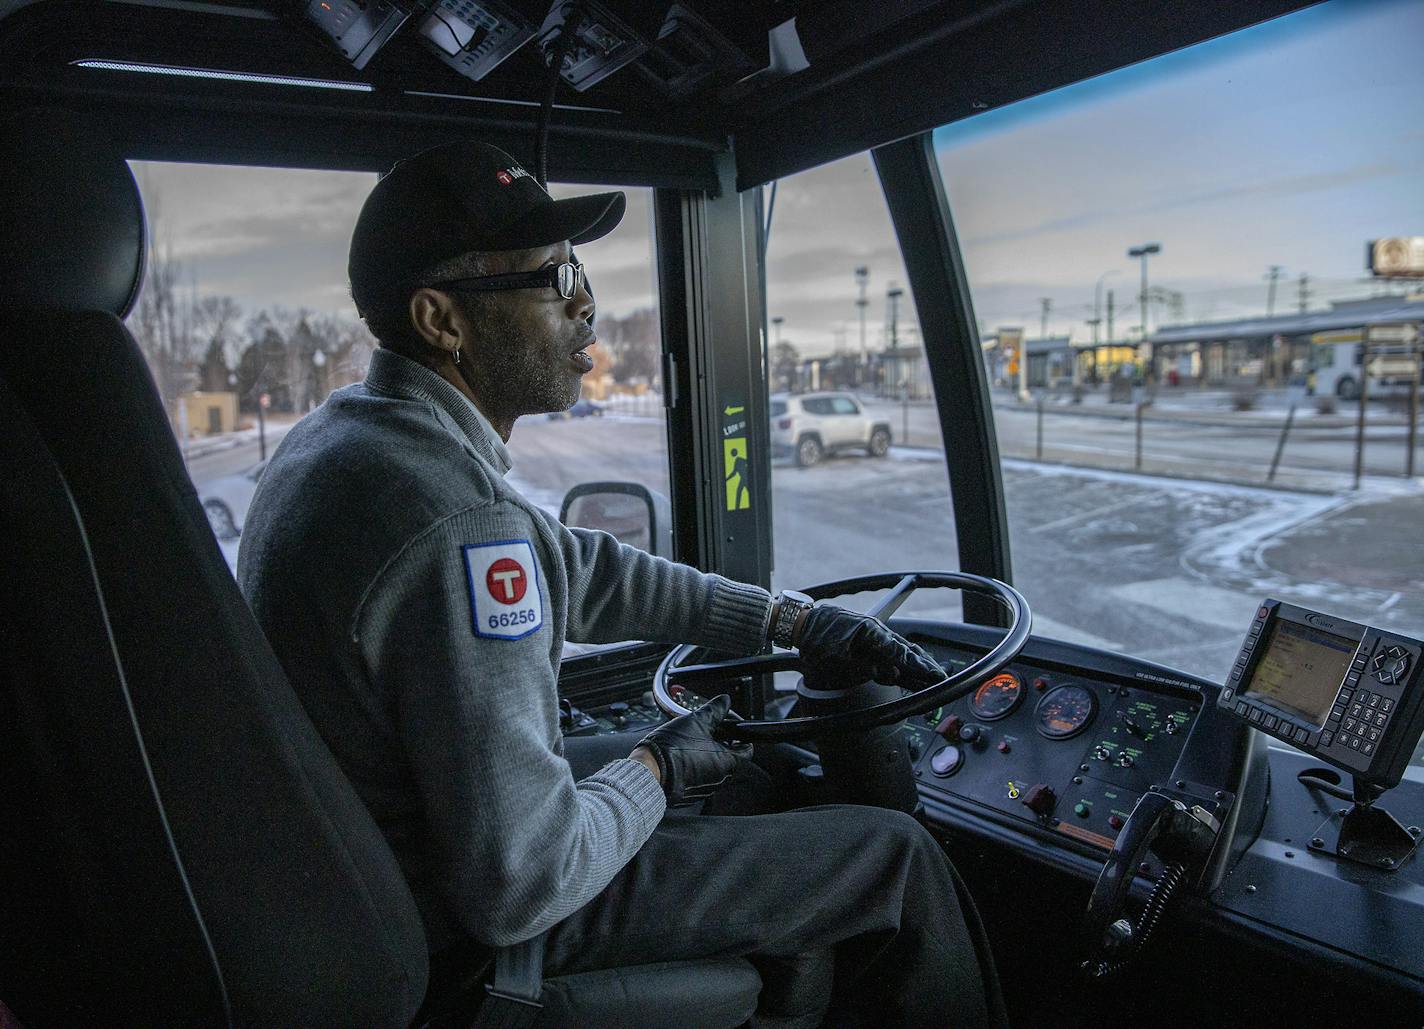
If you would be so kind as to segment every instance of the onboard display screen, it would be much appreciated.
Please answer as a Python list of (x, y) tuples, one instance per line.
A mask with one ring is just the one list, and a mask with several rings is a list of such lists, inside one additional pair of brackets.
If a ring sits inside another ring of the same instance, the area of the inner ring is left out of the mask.
[(1270, 628), (1265, 647), (1244, 694), (1263, 699), (1304, 717), (1317, 726), (1323, 726), (1357, 647), (1356, 641), (1328, 633), (1291, 621), (1277, 619)]

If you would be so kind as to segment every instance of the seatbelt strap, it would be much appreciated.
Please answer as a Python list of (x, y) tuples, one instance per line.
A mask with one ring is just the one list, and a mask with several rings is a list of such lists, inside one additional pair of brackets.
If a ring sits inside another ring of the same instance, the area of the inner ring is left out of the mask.
[(496, 951), (493, 982), (486, 984), (486, 996), (470, 1029), (527, 1029), (535, 1024), (543, 1007), (540, 998), (543, 980), (543, 963), (546, 932), (531, 939)]

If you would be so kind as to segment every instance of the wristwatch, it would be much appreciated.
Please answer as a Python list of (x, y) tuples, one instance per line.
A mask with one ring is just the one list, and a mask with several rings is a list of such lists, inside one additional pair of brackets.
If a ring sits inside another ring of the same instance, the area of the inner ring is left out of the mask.
[(776, 615), (771, 624), (769, 634), (770, 640), (774, 645), (790, 649), (795, 646), (794, 632), (800, 619), (814, 604), (813, 599), (804, 593), (793, 591), (782, 591), (779, 595), (777, 601)]

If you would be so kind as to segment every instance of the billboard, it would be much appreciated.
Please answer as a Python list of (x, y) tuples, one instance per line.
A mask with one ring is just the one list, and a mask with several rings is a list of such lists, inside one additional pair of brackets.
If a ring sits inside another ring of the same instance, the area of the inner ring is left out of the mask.
[(1396, 278), (1424, 278), (1424, 236), (1392, 237), (1367, 242), (1367, 268), (1375, 277)]

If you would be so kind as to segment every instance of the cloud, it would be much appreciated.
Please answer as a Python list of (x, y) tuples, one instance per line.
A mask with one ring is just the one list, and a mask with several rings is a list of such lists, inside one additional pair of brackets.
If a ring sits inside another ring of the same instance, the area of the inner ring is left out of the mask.
[(1073, 215), (1043, 220), (1032, 225), (1002, 232), (981, 234), (962, 241), (966, 247), (1033, 239), (1042, 236), (1090, 226), (1106, 220), (1117, 222), (1129, 218), (1238, 200), (1260, 200), (1293, 197), (1405, 174), (1407, 170), (1392, 161), (1379, 161), (1329, 171), (1297, 174), (1259, 182), (1241, 182), (1234, 185), (1158, 197), (1152, 200), (1126, 205), (1107, 203)]

